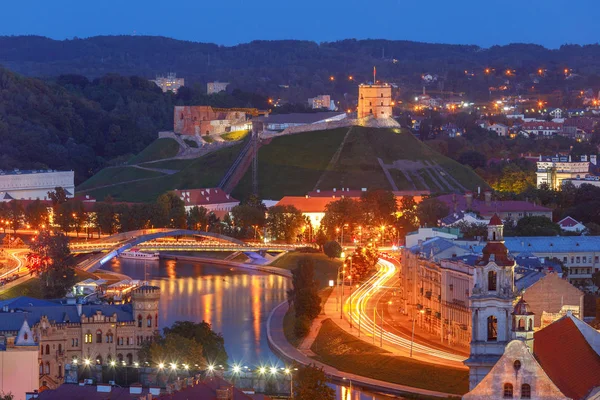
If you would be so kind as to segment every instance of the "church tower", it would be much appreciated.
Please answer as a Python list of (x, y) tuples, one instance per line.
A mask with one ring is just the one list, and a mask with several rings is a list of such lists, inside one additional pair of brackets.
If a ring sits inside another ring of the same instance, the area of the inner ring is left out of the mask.
[(530, 311), (528, 304), (522, 297), (515, 306), (512, 315), (512, 339), (522, 340), (528, 347), (533, 354), (534, 324), (534, 313)]
[(136, 345), (140, 345), (145, 341), (150, 340), (158, 330), (158, 318), (160, 294), (160, 288), (155, 286), (145, 285), (132, 290), (132, 303), (136, 330), (135, 331), (135, 341)]
[(512, 320), (514, 289), (514, 273), (515, 261), (508, 256), (508, 251), (504, 244), (502, 220), (495, 214), (488, 224), (488, 241), (484, 248), (482, 257), (475, 266), (474, 273), (474, 285), (470, 299), (470, 307), (472, 315), (472, 331), (470, 347), (470, 356), (464, 363), (470, 368), (470, 390), (474, 388), (487, 374), (503, 354), (506, 346), (512, 338)]

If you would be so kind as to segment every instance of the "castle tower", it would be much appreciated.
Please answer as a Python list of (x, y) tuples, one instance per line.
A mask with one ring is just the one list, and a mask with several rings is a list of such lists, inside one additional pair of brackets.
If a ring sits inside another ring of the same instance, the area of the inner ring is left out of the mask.
[(393, 116), (392, 109), (392, 87), (388, 84), (375, 84), (363, 84), (359, 85), (358, 107), (357, 114), (358, 118), (366, 117), (371, 115), (376, 118), (390, 118)]
[(135, 336), (142, 339), (138, 339), (134, 342), (139, 345), (142, 341), (151, 339), (158, 330), (158, 314), (160, 295), (160, 287), (145, 285), (135, 289), (132, 293), (133, 316), (136, 324)]
[(522, 297), (515, 306), (512, 315), (512, 339), (523, 340), (532, 353), (533, 351), (534, 327), (534, 313), (530, 311), (528, 304)]
[(503, 224), (498, 216), (494, 214), (488, 226), (488, 241), (483, 250), (483, 257), (475, 264), (474, 279), (474, 286), (470, 300), (470, 305), (472, 316), (472, 335), (470, 347), (470, 356), (464, 363), (470, 368), (470, 390), (474, 388), (487, 374), (502, 355), (512, 335), (512, 319), (514, 291), (514, 273), (515, 261), (508, 256), (508, 251), (504, 244), (503, 235)]

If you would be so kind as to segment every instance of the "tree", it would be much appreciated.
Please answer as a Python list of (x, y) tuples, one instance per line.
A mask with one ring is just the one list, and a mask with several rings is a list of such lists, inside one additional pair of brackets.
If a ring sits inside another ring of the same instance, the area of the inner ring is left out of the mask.
[(7, 393), (2, 392), (1, 394), (0, 392), (0, 400), (14, 400), (14, 396), (11, 392)]
[(16, 233), (16, 230), (19, 229), (23, 220), (23, 214), (24, 210), (21, 201), (13, 200), (9, 202), (7, 210), (8, 212), (7, 218), (9, 222), (9, 226), (13, 229), (13, 233)]
[(207, 224), (208, 220), (208, 210), (204, 207), (193, 206), (187, 213), (187, 225), (188, 229), (195, 230), (201, 230)]
[(379, 258), (377, 251), (371, 246), (365, 247), (357, 247), (351, 257), (352, 259), (351, 264), (347, 265), (352, 267), (349, 272), (348, 276), (351, 276), (352, 282), (360, 282), (371, 275)]
[(321, 301), (318, 292), (319, 285), (314, 276), (314, 263), (312, 259), (304, 257), (299, 260), (296, 268), (292, 272), (292, 288), (288, 290), (288, 301), (293, 305), (295, 313), (295, 332), (300, 337), (305, 336), (308, 332), (306, 328), (310, 326), (309, 322), (316, 318), (321, 313)]
[(431, 198), (422, 201), (417, 207), (417, 215), (421, 225), (431, 227), (437, 226), (440, 219), (448, 215), (449, 209), (447, 205), (439, 200), (435, 198)]
[(586, 229), (585, 230), (585, 234), (591, 236), (600, 236), (600, 225), (596, 223), (592, 222), (585, 224)]
[(560, 234), (561, 230), (558, 224), (552, 222), (549, 218), (542, 216), (529, 216), (521, 218), (517, 223), (515, 230), (515, 236), (556, 236)]
[(397, 209), (397, 204), (395, 196), (392, 191), (380, 190), (369, 190), (361, 196), (360, 201), (364, 225), (369, 226), (383, 226), (388, 225), (394, 222)]
[(485, 238), (487, 234), (487, 228), (486, 224), (480, 224), (473, 222), (470, 223), (465, 221), (462, 221), (452, 226), (459, 229), (465, 239), (476, 239), (477, 237), (481, 237)]
[(225, 349), (223, 336), (219, 333), (214, 332), (211, 326), (208, 322), (204, 321), (197, 323), (189, 321), (177, 321), (169, 328), (164, 328), (164, 335), (177, 335), (184, 338), (191, 339), (202, 346), (202, 355), (211, 365), (223, 365), (227, 364), (228, 356)]
[(336, 241), (329, 241), (324, 244), (323, 249), (324, 253), (331, 259), (340, 257), (342, 250), (342, 248), (340, 244)]
[(48, 224), (48, 210), (46, 206), (38, 199), (28, 205), (25, 210), (25, 216), (26, 222), (30, 225), (32, 229), (39, 229), (43, 226)]
[(338, 230), (347, 224), (349, 226), (344, 230), (347, 232), (353, 232), (356, 227), (363, 222), (360, 204), (361, 205), (360, 201), (349, 198), (342, 198), (342, 199), (328, 203), (325, 207), (325, 213), (321, 221), (321, 229), (323, 229), (329, 239), (336, 239), (339, 235)]
[(470, 166), (473, 169), (479, 168), (483, 168), (486, 166), (487, 162), (485, 155), (477, 151), (471, 150), (467, 150), (460, 155), (457, 161), (462, 164)]
[(600, 288), (600, 271), (597, 271), (592, 274), (592, 283), (598, 288)]
[(158, 197), (157, 203), (162, 211), (162, 216), (166, 218), (164, 226), (175, 228), (185, 229), (187, 221), (184, 201), (174, 192), (167, 192)]
[(68, 244), (68, 239), (63, 233), (53, 233), (49, 231), (42, 231), (30, 246), (31, 252), (27, 255), (28, 267), (32, 273), (39, 274), (44, 284), (42, 287), (45, 298), (57, 298), (64, 297), (69, 289), (73, 286), (75, 280), (74, 261), (71, 256)]
[(314, 365), (311, 365), (299, 367), (294, 382), (293, 392), (296, 399), (319, 400), (335, 400), (335, 391), (328, 385), (329, 381), (322, 368), (318, 368)]
[(198, 365), (200, 369), (207, 367), (207, 361), (203, 354), (203, 346), (199, 343), (192, 339), (175, 334), (170, 333), (163, 336), (158, 335), (152, 342), (144, 341), (139, 353), (140, 360), (151, 363), (154, 366), (160, 363), (167, 365), (172, 363), (177, 364), (185, 364), (193, 366)]
[(61, 187), (55, 187), (54, 191), (52, 191), (48, 192), (48, 196), (51, 201), (52, 201), (53, 207), (56, 211), (56, 207), (61, 204), (67, 202), (67, 195), (65, 189)]
[(321, 228), (320, 227), (315, 236), (315, 242), (319, 247), (319, 248), (324, 250), (324, 246), (327, 241), (327, 237), (323, 229)]
[(265, 210), (261, 207), (249, 204), (242, 204), (232, 208), (231, 213), (236, 226), (242, 229), (244, 236), (250, 233), (250, 236), (254, 236), (256, 230), (265, 226), (266, 219), (265, 216)]
[(300, 231), (304, 223), (304, 218), (301, 211), (291, 205), (280, 205), (269, 208), (268, 217), (266, 223), (272, 237), (276, 240), (282, 240), (287, 243), (291, 243), (295, 242)]
[(111, 201), (106, 202), (99, 202), (94, 204), (94, 211), (96, 215), (95, 223), (98, 230), (106, 234), (112, 235), (116, 230), (116, 216), (115, 209)]
[(413, 196), (404, 196), (401, 201), (399, 207), (397, 225), (398, 223), (398, 229), (405, 234), (414, 230), (418, 228), (419, 222), (417, 214), (417, 204), (415, 201)]

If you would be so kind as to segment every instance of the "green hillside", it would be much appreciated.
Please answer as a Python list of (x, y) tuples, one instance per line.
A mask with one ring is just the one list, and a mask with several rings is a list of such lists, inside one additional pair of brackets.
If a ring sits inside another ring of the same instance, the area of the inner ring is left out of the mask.
[[(472, 190), (478, 186), (487, 187), (486, 183), (468, 167), (462, 165), (438, 153), (405, 130), (361, 127), (352, 127), (335, 163), (328, 165), (341, 144), (349, 128), (342, 128), (329, 131), (319, 131), (274, 138), (270, 144), (262, 147), (259, 152), (259, 192), (262, 198), (277, 199), (285, 195), (303, 195), (317, 187), (323, 190), (346, 187), (352, 189), (365, 188), (377, 188), (392, 189), (393, 187), (379, 163), (379, 157), (386, 166), (396, 165), (388, 169), (391, 179), (399, 190), (429, 190), (433, 193)], [(242, 197), (251, 190), (251, 171), (248, 171), (234, 192), (234, 196)]]
[(180, 147), (179, 143), (175, 140), (170, 138), (158, 138), (142, 151), (128, 161), (129, 164), (135, 164), (168, 158), (176, 156), (178, 154)]
[[(365, 188), (377, 188), (407, 190), (429, 190), (434, 193), (474, 190), (478, 186), (487, 187), (486, 183), (468, 167), (462, 165), (438, 153), (405, 130), (359, 127), (354, 127), (304, 133), (277, 137), (264, 143), (259, 151), (258, 162), (259, 194), (264, 199), (278, 199), (286, 195), (303, 195), (315, 188), (326, 190), (345, 187), (353, 189)], [(244, 145), (238, 144), (196, 159), (186, 160), (175, 159), (137, 164), (140, 168), (128, 166), (103, 170), (77, 188), (100, 200), (109, 195), (117, 200), (128, 201), (151, 201), (167, 190), (209, 187), (216, 187)], [(245, 198), (251, 191), (252, 172), (250, 167), (232, 194), (237, 198)], [(152, 152), (145, 150), (146, 155), (161, 153), (157, 148)]]

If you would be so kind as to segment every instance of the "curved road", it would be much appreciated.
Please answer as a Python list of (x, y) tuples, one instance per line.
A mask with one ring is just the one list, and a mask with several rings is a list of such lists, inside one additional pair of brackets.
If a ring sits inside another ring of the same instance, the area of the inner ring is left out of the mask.
[[(397, 272), (396, 266), (389, 261), (380, 259), (378, 263), (379, 268), (377, 272), (352, 293), (345, 301), (344, 305), (344, 309), (347, 316), (357, 327), (360, 322), (361, 330), (367, 333), (375, 334), (376, 339), (381, 336), (385, 342), (399, 348), (406, 350), (410, 350), (412, 340), (389, 330), (385, 326), (382, 333), (382, 327), (373, 322), (374, 317), (371, 311), (367, 311), (369, 302), (379, 295), (394, 278)], [(466, 357), (461, 355), (452, 353), (423, 344), (416, 341), (412, 344), (414, 353), (418, 353), (427, 357), (430, 362), (437, 362), (465, 368), (462, 362)]]

